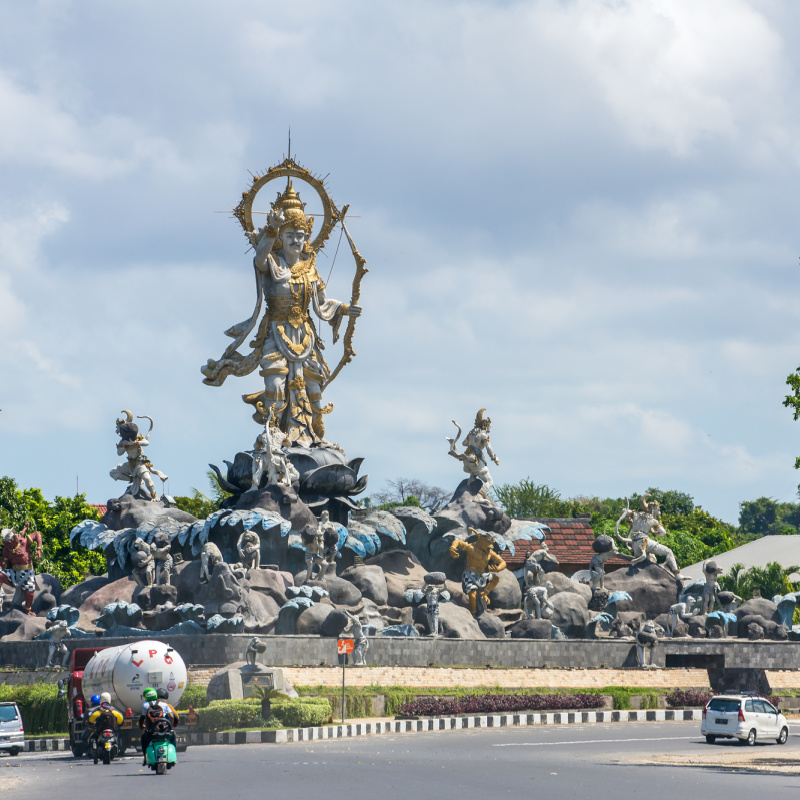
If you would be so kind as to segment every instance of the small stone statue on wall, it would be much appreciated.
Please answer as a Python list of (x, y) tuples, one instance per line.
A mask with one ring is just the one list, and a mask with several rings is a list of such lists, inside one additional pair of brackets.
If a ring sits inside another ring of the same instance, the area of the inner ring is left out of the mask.
[(260, 537), (252, 530), (245, 530), (238, 539), (237, 548), (241, 561), (245, 568), (255, 570), (259, 569), (260, 565)]
[(48, 651), (48, 656), (47, 667), (65, 667), (69, 659), (69, 651), (63, 639), (71, 637), (71, 633), (68, 626), (68, 622), (62, 619), (51, 622), (49, 629), (50, 641)]
[(523, 609), (528, 619), (536, 619), (549, 618), (555, 608), (548, 598), (548, 591), (554, 587), (550, 581), (546, 581), (544, 585), (538, 585), (526, 586), (523, 601)]
[(488, 493), (493, 484), (493, 480), (489, 472), (487, 457), (499, 466), (499, 460), (491, 447), (489, 435), (491, 424), (491, 418), (484, 417), (485, 407), (477, 413), (474, 426), (461, 443), (467, 449), (462, 453), (457, 453), (456, 444), (461, 435), (462, 430), (459, 424), (453, 420), (458, 430), (456, 437), (447, 439), (450, 445), (449, 455), (462, 462), (464, 471), (474, 479), (478, 479), (483, 483), (479, 493), (488, 501)]
[(595, 553), (590, 562), (589, 569), (591, 577), (591, 585), (593, 590), (604, 589), (605, 563), (619, 552), (614, 541), (610, 536), (605, 535), (601, 535), (596, 538), (592, 544), (592, 548)]
[(658, 640), (658, 629), (654, 621), (648, 620), (642, 624), (636, 632), (635, 636), (637, 659), (639, 667), (647, 669), (656, 668), (652, 661), (652, 651)]
[(145, 415), (136, 417), (150, 420), (150, 429), (146, 435), (141, 434), (131, 412), (123, 409), (124, 418), (116, 419), (116, 429), (121, 441), (117, 442), (117, 455), (127, 455), (127, 461), (111, 470), (109, 474), (115, 480), (126, 481), (129, 485), (126, 491), (136, 497), (142, 493), (152, 501), (158, 501), (158, 496), (150, 473), (160, 478), (163, 483), (168, 479), (167, 475), (154, 468), (142, 449), (150, 444), (149, 439), (154, 427), (153, 419)]
[(174, 562), (171, 552), (171, 543), (168, 533), (162, 532), (155, 535), (150, 547), (154, 559), (155, 567), (155, 581), (156, 585), (170, 585), (170, 580), (171, 572)]
[(132, 572), (132, 576), (137, 584), (142, 587), (151, 586), (155, 581), (155, 560), (149, 544), (143, 539), (136, 537), (130, 545), (130, 555), (133, 568)]
[(669, 608), (666, 630), (666, 636), (672, 637), (679, 622), (687, 622), (696, 611), (696, 598), (689, 596), (685, 601), (674, 604)]
[(307, 569), (305, 581), (306, 583), (312, 580), (323, 580), (330, 571), (335, 572), (335, 560), (339, 535), (330, 518), (329, 512), (325, 510), (321, 514), (316, 530), (310, 527), (301, 532), (301, 539), (305, 549), (305, 561)]
[(408, 589), (403, 595), (408, 602), (417, 603), (426, 602), (426, 614), (430, 636), (435, 637), (439, 635), (439, 603), (450, 601), (450, 594), (445, 585), (446, 577), (441, 571), (424, 574), (424, 586), (420, 589)]
[(369, 647), (369, 643), (367, 638), (363, 631), (363, 625), (359, 617), (346, 610), (345, 612), (349, 621), (343, 632), (352, 631), (354, 642), (354, 646), (353, 657), (355, 666), (366, 666), (365, 656)]
[(222, 554), (217, 545), (212, 542), (206, 542), (203, 546), (201, 553), (201, 559), (200, 582), (209, 582), (215, 566), (224, 561)]
[(719, 576), (724, 570), (718, 567), (715, 562), (713, 560), (703, 563), (703, 571), (705, 579), (705, 583), (703, 587), (703, 593), (699, 613), (702, 614), (710, 614), (713, 610), (718, 589), (718, 585), (717, 581)]
[(499, 554), (494, 551), (494, 538), (489, 534), (470, 527), (469, 531), (475, 538), (474, 543), (457, 539), (453, 541), (449, 549), (450, 556), (456, 560), (463, 552), (467, 558), (462, 578), (462, 589), (469, 598), (470, 610), (473, 616), (478, 616), (479, 612), (490, 605), (489, 595), (499, 581), (498, 573), (506, 568), (506, 563)]
[(247, 646), (245, 656), (247, 665), (251, 667), (256, 667), (257, 654), (266, 652), (266, 645), (264, 641), (257, 637), (253, 637)]

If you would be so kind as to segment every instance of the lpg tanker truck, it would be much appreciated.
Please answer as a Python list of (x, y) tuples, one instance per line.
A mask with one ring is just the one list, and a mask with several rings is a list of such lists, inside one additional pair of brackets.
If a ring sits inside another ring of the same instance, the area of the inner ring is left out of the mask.
[[(128, 748), (138, 746), (139, 732), (137, 725), (143, 702), (142, 693), (146, 688), (165, 689), (170, 705), (177, 708), (186, 685), (187, 671), (181, 656), (165, 642), (144, 640), (107, 648), (77, 648), (72, 651), (67, 696), (70, 746), (74, 756), (84, 756), (88, 751), (88, 736), (92, 729), (87, 719), (91, 711), (89, 699), (106, 691), (111, 695), (112, 703), (124, 717), (118, 736), (120, 756)], [(180, 726), (175, 730), (179, 750), (185, 750), (188, 745), (188, 727), (196, 723), (196, 716), (191, 708), (189, 713), (180, 713)]]

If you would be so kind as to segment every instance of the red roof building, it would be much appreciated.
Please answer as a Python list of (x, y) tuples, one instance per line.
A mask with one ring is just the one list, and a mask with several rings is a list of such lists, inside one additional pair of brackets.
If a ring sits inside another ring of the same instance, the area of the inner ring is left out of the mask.
[[(588, 569), (591, 559), (595, 554), (592, 548), (595, 536), (591, 526), (591, 518), (581, 518), (528, 520), (542, 523), (550, 528), (545, 539), (549, 552), (559, 560), (558, 571), (568, 575), (583, 569)], [(517, 542), (516, 553), (513, 557), (507, 552), (502, 555), (510, 570), (522, 569), (528, 550), (525, 542)], [(626, 566), (631, 561), (631, 556), (615, 555), (604, 565), (607, 573)], [(532, 542), (530, 546), (532, 550), (538, 549), (538, 543)]]

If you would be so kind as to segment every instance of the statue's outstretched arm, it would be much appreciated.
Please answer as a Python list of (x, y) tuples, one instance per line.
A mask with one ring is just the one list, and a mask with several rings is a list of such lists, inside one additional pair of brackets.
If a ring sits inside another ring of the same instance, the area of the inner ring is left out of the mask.
[(463, 549), (467, 553), (471, 547), (467, 542), (459, 539), (454, 540), (449, 549), (449, 553), (452, 559), (457, 559)]

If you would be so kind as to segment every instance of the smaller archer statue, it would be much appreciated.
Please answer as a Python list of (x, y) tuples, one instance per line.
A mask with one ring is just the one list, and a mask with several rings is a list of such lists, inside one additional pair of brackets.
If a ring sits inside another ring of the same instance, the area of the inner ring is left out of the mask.
[(484, 499), (488, 501), (488, 492), (494, 483), (489, 471), (486, 456), (499, 466), (499, 460), (492, 448), (490, 442), (489, 434), (491, 426), (491, 419), (483, 416), (486, 409), (482, 407), (477, 414), (474, 426), (461, 443), (467, 448), (460, 455), (456, 449), (456, 442), (460, 438), (462, 430), (460, 424), (453, 420), (458, 430), (456, 437), (447, 439), (450, 445), (449, 455), (462, 462), (464, 472), (468, 473), (472, 478), (480, 480), (482, 484), (480, 492)]
[(125, 417), (116, 420), (116, 429), (121, 441), (117, 443), (117, 455), (127, 455), (127, 461), (112, 469), (109, 474), (114, 480), (127, 481), (129, 485), (125, 493), (137, 497), (141, 493), (154, 502), (159, 499), (150, 473), (154, 474), (162, 480), (162, 487), (168, 476), (154, 467), (142, 448), (150, 444), (149, 439), (154, 427), (153, 419), (146, 415), (137, 416), (137, 418), (150, 420), (150, 428), (146, 436), (140, 433), (137, 424), (133, 422), (133, 414), (128, 410), (122, 410)]

